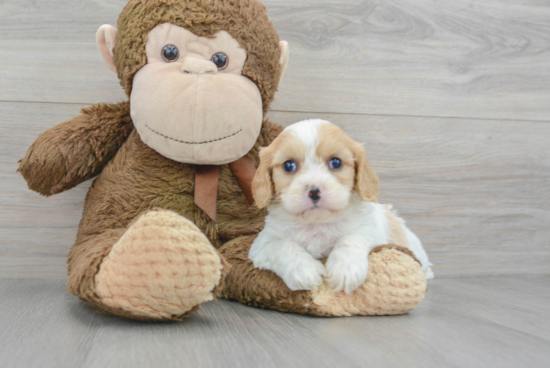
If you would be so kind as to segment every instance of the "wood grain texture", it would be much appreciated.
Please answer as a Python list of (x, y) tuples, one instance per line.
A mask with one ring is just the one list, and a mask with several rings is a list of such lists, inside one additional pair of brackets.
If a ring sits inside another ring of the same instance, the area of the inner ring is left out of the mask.
[[(536, 122), (516, 121), (468, 120), (460, 119), (293, 113), (274, 112), (269, 115), (274, 121), (287, 125), (306, 118), (324, 118), (340, 125), (355, 139), (365, 144), (368, 157), (381, 180), (380, 202), (394, 205), (423, 242), (435, 267), (436, 277), (457, 277), (503, 275), (550, 275), (550, 250), (548, 246), (550, 215), (550, 125)], [(24, 181), (16, 172), (17, 160), (23, 156), (27, 148), (42, 131), (77, 114), (81, 106), (37, 103), (0, 103), (0, 184), (3, 189), (0, 193), (0, 277), (30, 277), (65, 278), (65, 256), (74, 239), (90, 181), (60, 195), (46, 198), (28, 190)]]
[(501, 278), (489, 279), (433, 280), (426, 298), (419, 308), (403, 316), (381, 317), (316, 318), (257, 309), (226, 301), (207, 303), (198, 313), (182, 323), (143, 323), (98, 313), (76, 298), (65, 293), (63, 281), (29, 280), (0, 280), (0, 361), (3, 368), (29, 367), (52, 368), (79, 367), (85, 368), (166, 367), (287, 367), (314, 368), (333, 367), (484, 367), (544, 367), (550, 359), (550, 353), (547, 348), (550, 340), (547, 318), (550, 309), (546, 295), (550, 292), (550, 278)]
[[(471, 320), (486, 319), (502, 326), (544, 339), (550, 339), (550, 318), (540, 318), (540, 312), (550, 311), (550, 300), (547, 293), (550, 283), (550, 278), (488, 278), (479, 280), (465, 279), (446, 280), (443, 287), (438, 284), (434, 293), (438, 297), (431, 300), (436, 306)], [(458, 300), (468, 300), (463, 303), (458, 303)]]
[[(550, 1), (452, 0), (437, 1), (429, 0), (265, 0), (270, 15), (281, 36), (291, 43), (291, 62), (274, 106), (275, 110), (292, 111), (515, 119), (548, 121), (550, 116)], [(103, 23), (115, 24), (117, 15), (127, 0), (55, 0), (44, 2), (25, 0), (10, 0), (0, 3), (0, 100), (79, 103), (114, 102), (121, 100), (124, 95), (116, 77), (103, 63), (94, 44), (94, 32)]]

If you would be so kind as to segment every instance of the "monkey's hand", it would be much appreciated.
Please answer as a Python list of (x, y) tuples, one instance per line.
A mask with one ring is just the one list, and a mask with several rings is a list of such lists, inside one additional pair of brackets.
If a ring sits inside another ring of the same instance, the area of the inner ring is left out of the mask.
[(130, 107), (128, 101), (117, 104), (98, 104), (82, 110), (81, 115), (52, 128), (41, 134), (29, 149), (23, 159), (19, 161), (20, 165), (18, 170), (28, 183), (29, 188), (43, 195), (48, 196), (65, 191), (99, 174), (104, 167), (114, 156), (132, 130), (133, 126), (130, 116)]

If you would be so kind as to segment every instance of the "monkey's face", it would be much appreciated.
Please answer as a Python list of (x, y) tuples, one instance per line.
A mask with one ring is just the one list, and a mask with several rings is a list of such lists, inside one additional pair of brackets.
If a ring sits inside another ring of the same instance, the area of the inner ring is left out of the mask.
[(135, 74), (131, 96), (131, 116), (142, 141), (161, 154), (176, 161), (197, 164), (223, 164), (232, 162), (246, 155), (256, 142), (261, 129), (263, 118), (262, 97), (256, 84), (241, 74), (248, 54), (230, 34), (223, 30), (210, 38), (197, 36), (184, 28), (164, 22), (149, 33), (146, 46), (147, 64)]

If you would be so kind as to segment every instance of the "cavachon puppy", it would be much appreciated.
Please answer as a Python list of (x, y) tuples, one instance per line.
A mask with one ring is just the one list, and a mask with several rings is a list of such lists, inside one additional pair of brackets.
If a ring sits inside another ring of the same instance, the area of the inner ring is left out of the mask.
[[(280, 277), (291, 290), (313, 290), (322, 284), (325, 276), (330, 287), (336, 291), (352, 292), (366, 280), (368, 271), (368, 255), (374, 247), (390, 243), (405, 247), (412, 251), (421, 263), (426, 279), (434, 278), (428, 257), (417, 236), (410, 231), (389, 205), (377, 204), (378, 178), (371, 168), (362, 145), (354, 141), (335, 125), (323, 120), (307, 120), (289, 126), (266, 148), (260, 152), (261, 162), (253, 182), (253, 195), (259, 207), (268, 207), (265, 227), (252, 244), (249, 255), (255, 267), (272, 271)], [(326, 257), (328, 261), (324, 264), (319, 260)]]

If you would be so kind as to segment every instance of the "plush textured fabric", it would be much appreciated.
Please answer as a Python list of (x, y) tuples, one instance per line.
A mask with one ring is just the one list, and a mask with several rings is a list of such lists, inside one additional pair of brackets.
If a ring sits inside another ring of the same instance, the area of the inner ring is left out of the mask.
[(256, 307), (273, 309), (281, 311), (320, 316), (387, 315), (403, 314), (417, 307), (424, 298), (427, 286), (420, 264), (408, 249), (396, 246), (383, 246), (373, 249), (369, 257), (369, 273), (366, 282), (359, 288), (350, 294), (336, 293), (325, 284), (315, 291), (291, 291), (278, 276), (270, 271), (256, 269), (248, 257), (248, 253), (255, 236), (244, 236), (231, 241), (220, 248), (220, 252), (232, 266), (226, 279), (223, 297)]
[(420, 264), (407, 248), (388, 246), (374, 248), (369, 257), (369, 270), (366, 282), (352, 293), (348, 295), (342, 292), (336, 293), (330, 289), (326, 283), (316, 291), (312, 293), (312, 304), (315, 308), (312, 314), (330, 316), (375, 315), (393, 315), (405, 313), (417, 307), (423, 301), (427, 287), (426, 280)]
[[(102, 311), (140, 320), (182, 320), (205, 302), (221, 295), (252, 305), (286, 311), (319, 315), (384, 314), (403, 313), (415, 307), (425, 293), (425, 281), (411, 257), (396, 250), (382, 251), (379, 256), (371, 255), (372, 279), (367, 281), (364, 294), (341, 298), (324, 289), (316, 293), (291, 291), (273, 274), (253, 269), (247, 255), (252, 240), (263, 228), (266, 211), (250, 204), (228, 165), (220, 165), (215, 222), (194, 203), (195, 166), (164, 157), (141, 140), (132, 122), (129, 102), (115, 104), (99, 104), (83, 110), (81, 115), (43, 133), (29, 149), (19, 168), (31, 189), (47, 196), (67, 190), (88, 179), (98, 175), (87, 195), (76, 241), (69, 253), (67, 290)], [(256, 0), (130, 0), (119, 18), (117, 40), (114, 50), (115, 64), (123, 86), (130, 96), (134, 76), (147, 61), (145, 47), (150, 30), (160, 24), (168, 22), (184, 27), (199, 36), (210, 36), (224, 29), (246, 49), (248, 57), (242, 72), (261, 90), (264, 113), (273, 99), (281, 75), (279, 38), (267, 16), (264, 6)], [(256, 142), (245, 158), (258, 167), (260, 147), (268, 146), (282, 131), (281, 126), (265, 120)]]
[[(241, 74), (246, 61), (246, 53), (228, 33), (223, 31), (216, 34), (216, 39), (198, 37), (184, 28), (170, 24), (162, 24), (151, 31), (147, 45), (147, 57), (148, 63), (135, 74), (131, 96), (131, 115), (135, 126), (143, 142), (164, 156), (176, 161), (201, 165), (224, 164), (238, 160), (250, 150), (259, 134), (263, 119), (263, 111), (261, 93), (256, 84)], [(180, 50), (177, 62), (167, 63), (161, 56), (163, 47), (167, 44), (177, 45)], [(219, 70), (209, 59), (215, 52), (226, 52), (229, 62), (227, 69)]]
[(159, 24), (170, 23), (183, 27), (197, 35), (207, 37), (225, 30), (245, 48), (248, 56), (242, 73), (254, 82), (262, 92), (263, 110), (267, 112), (276, 92), (281, 74), (280, 62), (281, 58), (280, 39), (268, 16), (264, 5), (256, 0), (156, 0), (130, 0), (121, 13), (117, 24), (118, 32), (114, 53), (115, 62), (122, 85), (129, 97), (131, 93), (134, 75), (147, 63), (146, 51), (143, 47), (147, 42), (148, 33)]
[(214, 298), (214, 289), (222, 283), (222, 274), (224, 263), (203, 233), (190, 221), (172, 212), (159, 210), (145, 213), (125, 232), (102, 262), (98, 273), (95, 277), (95, 287), (98, 298), (107, 306), (154, 319), (168, 319), (183, 315), (199, 305)]
[(82, 110), (82, 115), (72, 119), (53, 128), (40, 135), (34, 144), (29, 148), (18, 169), (27, 181), (29, 188), (43, 195), (48, 196), (62, 192), (75, 186), (99, 174), (103, 168), (113, 157), (133, 129), (133, 125), (129, 113), (129, 102), (115, 104), (98, 104)]
[[(176, 162), (162, 156), (144, 144), (134, 130), (92, 185), (86, 199), (83, 216), (78, 233), (76, 242), (69, 255), (69, 274), (68, 291), (76, 295), (102, 310), (128, 317), (144, 319), (156, 319), (147, 314), (139, 315), (126, 309), (114, 308), (105, 304), (97, 293), (95, 276), (99, 271), (103, 260), (140, 215), (156, 208), (172, 211), (181, 216), (181, 220), (190, 219), (214, 246), (218, 247), (226, 241), (240, 236), (256, 234), (262, 229), (265, 211), (249, 204), (230, 168), (227, 164), (220, 167), (216, 223), (194, 203), (194, 166)], [(258, 165), (258, 148), (268, 145), (283, 128), (266, 120), (256, 144), (248, 156)], [(152, 233), (144, 236), (152, 238), (158, 243), (160, 239)], [(173, 319), (179, 319), (183, 316), (173, 315)]]

